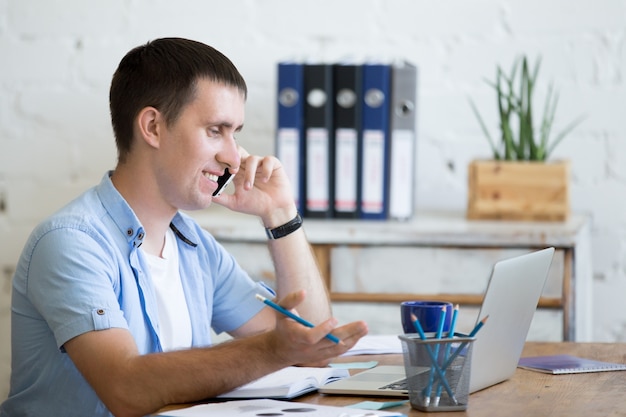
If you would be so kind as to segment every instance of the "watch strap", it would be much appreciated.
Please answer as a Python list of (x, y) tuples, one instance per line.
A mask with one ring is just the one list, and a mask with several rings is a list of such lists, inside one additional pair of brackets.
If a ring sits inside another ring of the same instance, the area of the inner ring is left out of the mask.
[(302, 226), (303, 220), (299, 212), (293, 219), (286, 223), (282, 225), (275, 228), (265, 228), (268, 239), (275, 240), (286, 236), (296, 231)]

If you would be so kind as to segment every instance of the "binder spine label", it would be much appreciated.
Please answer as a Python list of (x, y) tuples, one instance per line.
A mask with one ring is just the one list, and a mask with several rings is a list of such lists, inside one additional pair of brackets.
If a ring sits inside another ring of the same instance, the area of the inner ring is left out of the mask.
[(415, 135), (412, 130), (396, 130), (392, 132), (392, 140), (393, 146), (391, 150), (390, 181), (393, 186), (390, 189), (390, 217), (401, 219), (406, 219), (412, 216), (413, 210), (412, 192), (413, 184), (413, 160)]
[(381, 157), (385, 152), (385, 141), (384, 132), (379, 130), (363, 130), (363, 170), (364, 180), (362, 184), (362, 199), (361, 208), (364, 213), (379, 213), (383, 211), (384, 188), (384, 166), (380, 163)]
[(300, 170), (301, 158), (299, 148), (300, 150), (300, 131), (296, 128), (279, 128), (277, 134), (279, 147), (278, 152), (279, 158), (288, 178), (290, 179), (296, 205), (300, 208), (301, 204), (299, 200), (300, 194)]
[(328, 130), (324, 128), (309, 128), (306, 133), (307, 135), (307, 164), (306, 168), (307, 174), (307, 199), (306, 206), (308, 210), (321, 211), (329, 210), (328, 168), (329, 152), (329, 141)]
[(341, 128), (336, 130), (336, 134), (335, 139), (336, 143), (335, 190), (335, 210), (342, 212), (354, 212), (357, 208), (357, 163), (357, 143), (358, 137), (356, 129)]

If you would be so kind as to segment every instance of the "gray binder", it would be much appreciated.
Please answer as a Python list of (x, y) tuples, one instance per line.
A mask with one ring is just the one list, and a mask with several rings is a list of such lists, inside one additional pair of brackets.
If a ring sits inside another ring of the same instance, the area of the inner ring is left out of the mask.
[(392, 64), (390, 131), (390, 152), (389, 175), (389, 219), (405, 220), (413, 217), (415, 202), (416, 116), (417, 101), (417, 69), (415, 65), (405, 61), (399, 61)]

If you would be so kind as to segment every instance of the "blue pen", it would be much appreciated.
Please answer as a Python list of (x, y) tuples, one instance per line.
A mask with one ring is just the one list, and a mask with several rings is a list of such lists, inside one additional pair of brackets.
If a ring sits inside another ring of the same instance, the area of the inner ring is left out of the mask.
[[(291, 318), (301, 324), (307, 327), (312, 328), (315, 326), (311, 323), (294, 314), (288, 310), (259, 294), (256, 294), (256, 298), (275, 310)], [(340, 339), (335, 336), (331, 334), (327, 334), (325, 337), (335, 343), (340, 343)]]

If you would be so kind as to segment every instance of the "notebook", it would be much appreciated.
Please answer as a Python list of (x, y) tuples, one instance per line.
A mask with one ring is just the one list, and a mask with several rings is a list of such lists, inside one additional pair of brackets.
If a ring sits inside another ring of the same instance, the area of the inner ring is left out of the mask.
[(520, 359), (518, 365), (521, 368), (557, 375), (558, 374), (570, 374), (611, 371), (619, 371), (626, 370), (626, 364), (601, 361), (588, 358), (583, 358), (570, 355), (550, 355), (544, 356), (525, 357)]
[(322, 385), (343, 378), (349, 377), (349, 371), (345, 369), (325, 367), (297, 367), (294, 366), (281, 369), (242, 386), (230, 392), (218, 396), (218, 398), (229, 399), (239, 399), (243, 398), (247, 399), (258, 398), (285, 399), (291, 399), (316, 390)]
[[(477, 321), (488, 315), (489, 319), (478, 334), (473, 349), (470, 382), (470, 392), (472, 393), (509, 379), (514, 373), (521, 355), (531, 322), (546, 281), (554, 253), (554, 248), (548, 248), (497, 262), (493, 267)], [(355, 375), (320, 387), (319, 392), (327, 394), (367, 395), (382, 396), (408, 396), (408, 392), (404, 383), (405, 371), (403, 366), (379, 366)]]

